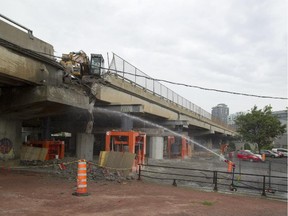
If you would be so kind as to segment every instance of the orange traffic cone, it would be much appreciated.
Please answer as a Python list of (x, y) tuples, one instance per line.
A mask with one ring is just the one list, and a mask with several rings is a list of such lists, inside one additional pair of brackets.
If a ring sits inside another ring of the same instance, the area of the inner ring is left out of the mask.
[(227, 171), (230, 172), (232, 172), (233, 166), (233, 162), (229, 161), (228, 163), (228, 167)]
[(78, 160), (78, 165), (77, 182), (77, 188), (76, 192), (73, 193), (73, 195), (80, 196), (88, 196), (89, 194), (87, 192), (87, 173), (86, 164), (86, 160)]

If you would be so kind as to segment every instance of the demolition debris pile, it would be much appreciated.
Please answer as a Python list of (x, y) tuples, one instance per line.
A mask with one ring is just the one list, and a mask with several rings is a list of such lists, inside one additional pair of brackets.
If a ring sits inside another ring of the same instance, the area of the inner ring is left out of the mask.
[[(70, 181), (77, 181), (77, 160), (74, 158), (64, 158), (61, 160), (57, 159), (45, 161), (39, 161), (35, 160), (31, 161), (20, 160), (20, 164), (23, 168), (27, 168), (31, 170), (39, 172), (43, 172), (56, 175), (62, 178), (64, 178)], [(92, 162), (87, 162), (87, 180), (96, 182), (107, 181), (114, 181), (120, 183), (126, 180), (132, 180), (136, 179), (136, 172), (133, 173), (127, 170), (125, 171), (120, 171), (115, 169), (111, 169), (100, 167), (96, 163)]]

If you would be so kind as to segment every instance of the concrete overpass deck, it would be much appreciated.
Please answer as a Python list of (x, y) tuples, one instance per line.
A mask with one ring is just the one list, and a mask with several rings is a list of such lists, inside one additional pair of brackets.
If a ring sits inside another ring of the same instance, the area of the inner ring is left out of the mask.
[(234, 135), (235, 131), (226, 125), (220, 124), (212, 121), (211, 119), (207, 118), (165, 98), (146, 90), (132, 82), (114, 73), (108, 73), (104, 76), (105, 84), (101, 85), (96, 95), (97, 99), (104, 101), (109, 103), (110, 108), (106, 105), (105, 108), (114, 110), (121, 112), (132, 113), (137, 113), (141, 116), (148, 115), (155, 116), (155, 119), (162, 119), (162, 122), (169, 121), (178, 121), (186, 122), (185, 124), (191, 128), (200, 128), (211, 132), (222, 133), (228, 135)]
[[(151, 84), (148, 79), (139, 79), (135, 76), (129, 79), (115, 72), (112, 68), (100, 77), (84, 77), (78, 82), (67, 83), (63, 81), (64, 73), (63, 68), (53, 57), (53, 46), (4, 22), (0, 19), (0, 135), (0, 139), (8, 137), (12, 143), (17, 143), (16, 151), (19, 155), (19, 146), (23, 141), (21, 137), (14, 135), (24, 127), (31, 126), (41, 128), (43, 134), (47, 134), (47, 129), (51, 132), (57, 132), (86, 133), (89, 124), (95, 125), (92, 133), (104, 132), (108, 129), (123, 129), (123, 122), (128, 121), (120, 115), (114, 115), (108, 112), (104, 112), (103, 108), (133, 115), (172, 129), (177, 131), (181, 126), (187, 134), (191, 133), (196, 136), (217, 134), (227, 136), (232, 136), (236, 133), (226, 126), (212, 120), (210, 114), (165, 87), (155, 83)], [(137, 122), (129, 124), (134, 128), (150, 130), (147, 125)], [(160, 94), (164, 91), (166, 95)]]

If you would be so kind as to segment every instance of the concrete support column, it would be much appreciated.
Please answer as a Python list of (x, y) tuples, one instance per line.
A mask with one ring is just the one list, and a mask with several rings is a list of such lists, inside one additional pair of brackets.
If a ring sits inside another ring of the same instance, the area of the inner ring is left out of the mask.
[(73, 152), (74, 157), (76, 154), (76, 143), (77, 133), (73, 132), (71, 135), (71, 137), (69, 141), (69, 150), (72, 154)]
[(78, 133), (76, 137), (76, 157), (79, 159), (84, 159), (88, 161), (94, 160), (93, 159), (93, 154), (94, 138), (94, 134), (80, 133)]
[(192, 156), (195, 149), (194, 144), (195, 146), (194, 142), (195, 142), (194, 138), (194, 134), (190, 131), (189, 130), (188, 135), (190, 138), (190, 142), (189, 142), (191, 146), (191, 150)]
[(164, 141), (164, 137), (160, 136), (154, 136), (150, 137), (149, 144), (150, 145), (149, 148), (150, 154), (149, 154), (151, 158), (156, 159), (163, 159), (163, 155)]
[(22, 144), (21, 139), (21, 132), (22, 122), (18, 120), (14, 120), (2, 118), (0, 118), (0, 143), (1, 147), (0, 152), (0, 159), (9, 159), (18, 158), (20, 155), (21, 148)]
[(181, 140), (181, 155), (182, 159), (184, 159), (188, 157), (191, 157), (192, 155), (192, 151), (190, 137), (187, 135), (189, 134), (188, 131), (182, 131), (182, 136), (186, 137), (186, 140)]
[(50, 117), (47, 117), (43, 119), (42, 122), (42, 138), (43, 140), (47, 140), (51, 139), (50, 126)]
[(133, 129), (133, 119), (130, 118), (124, 115), (122, 115), (121, 118), (121, 130), (124, 131), (129, 131)]
[(213, 143), (212, 138), (207, 138), (207, 140), (206, 144), (207, 148), (212, 149), (212, 145)]

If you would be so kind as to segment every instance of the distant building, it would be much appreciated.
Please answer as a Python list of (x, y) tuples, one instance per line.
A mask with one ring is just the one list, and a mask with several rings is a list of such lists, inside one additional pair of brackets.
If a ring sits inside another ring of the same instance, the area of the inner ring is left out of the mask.
[(228, 116), (227, 123), (229, 125), (235, 125), (235, 121), (238, 116), (244, 114), (243, 112), (239, 112), (231, 114)]
[(274, 146), (277, 147), (287, 148), (287, 118), (288, 118), (287, 115), (287, 110), (282, 110), (284, 111), (276, 111), (271, 113), (275, 116), (276, 116), (281, 123), (281, 124), (285, 124), (286, 126), (286, 133), (285, 133), (280, 137), (276, 138), (274, 141)]
[(231, 126), (236, 129), (235, 121), (237, 117), (241, 115), (245, 115), (247, 113), (243, 112), (237, 112), (233, 114), (231, 114), (229, 115), (227, 120), (227, 124), (230, 126)]
[(227, 124), (228, 117), (229, 113), (229, 109), (227, 105), (225, 104), (218, 104), (218, 105), (212, 108), (212, 117), (215, 118), (216, 118), (223, 122)]

